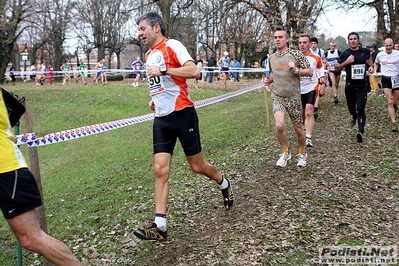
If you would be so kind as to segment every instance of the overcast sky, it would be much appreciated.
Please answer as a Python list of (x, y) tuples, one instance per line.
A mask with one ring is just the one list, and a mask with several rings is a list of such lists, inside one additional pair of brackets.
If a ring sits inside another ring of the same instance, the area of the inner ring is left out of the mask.
[(328, 37), (335, 37), (340, 35), (346, 38), (347, 34), (353, 31), (375, 31), (376, 29), (375, 17), (375, 11), (368, 9), (354, 9), (347, 13), (343, 11), (335, 9), (336, 10), (326, 11), (321, 14), (318, 20), (317, 25), (319, 29), (318, 33), (320, 34), (324, 33)]

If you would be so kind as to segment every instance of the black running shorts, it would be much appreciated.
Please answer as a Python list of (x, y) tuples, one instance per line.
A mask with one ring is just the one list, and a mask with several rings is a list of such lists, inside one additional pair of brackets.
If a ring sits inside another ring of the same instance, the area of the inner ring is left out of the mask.
[(170, 114), (163, 117), (155, 117), (153, 127), (153, 142), (154, 154), (164, 152), (171, 154), (173, 153), (177, 138), (178, 138), (186, 156), (192, 156), (198, 154), (201, 150), (200, 136), (198, 124), (198, 117), (194, 107), (187, 107), (181, 110), (173, 112)]
[(5, 218), (10, 219), (15, 217), (19, 215), (42, 205), (41, 197), (35, 180), (28, 168), (22, 168), (17, 170), (0, 174), (0, 207)]
[(386, 76), (382, 76), (381, 81), (382, 88), (384, 89), (386, 88), (394, 90), (399, 90), (399, 88), (392, 88), (392, 82), (391, 77)]
[(301, 94), (301, 99), (302, 109), (305, 109), (307, 104), (309, 104), (314, 105), (316, 98), (317, 95), (315, 90), (313, 90), (305, 94)]

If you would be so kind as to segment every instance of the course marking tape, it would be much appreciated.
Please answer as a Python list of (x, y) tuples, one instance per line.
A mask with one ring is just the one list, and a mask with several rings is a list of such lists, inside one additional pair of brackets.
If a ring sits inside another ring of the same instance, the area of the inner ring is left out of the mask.
[[(51, 133), (37, 138), (34, 132), (15, 136), (14, 143), (18, 145), (26, 144), (30, 147), (35, 147), (64, 142), (66, 141), (80, 138), (128, 126), (147, 121), (154, 119), (154, 113), (144, 115), (110, 122), (97, 124)], [(263, 84), (259, 84), (245, 88), (222, 95), (207, 99), (197, 101), (194, 103), (196, 108), (198, 108), (212, 104), (237, 96), (263, 87)]]

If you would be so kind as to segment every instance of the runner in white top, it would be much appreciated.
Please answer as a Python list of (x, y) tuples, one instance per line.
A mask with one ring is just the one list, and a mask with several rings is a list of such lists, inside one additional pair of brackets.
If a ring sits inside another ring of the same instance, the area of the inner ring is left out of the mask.
[(300, 84), (301, 92), (302, 113), (303, 121), (303, 125), (305, 126), (306, 136), (306, 147), (313, 147), (312, 138), (315, 120), (313, 113), (314, 113), (314, 105), (319, 95), (319, 91), (320, 83), (325, 84), (324, 70), (322, 61), (319, 55), (313, 54), (310, 49), (311, 45), (311, 38), (307, 35), (302, 35), (299, 39), (299, 48), (301, 52), (305, 55), (308, 60), (313, 71), (313, 76), (309, 77), (305, 76), (301, 76)]
[(382, 51), (377, 54), (374, 64), (374, 75), (377, 75), (377, 71), (379, 63), (381, 66), (381, 71), (382, 77), (381, 81), (387, 101), (388, 105), (388, 112), (391, 119), (392, 125), (392, 132), (397, 132), (398, 128), (396, 123), (396, 119), (395, 115), (397, 107), (396, 105), (399, 104), (399, 51), (393, 49), (394, 43), (391, 38), (387, 38), (384, 43), (385, 47), (385, 51)]
[(145, 240), (154, 240), (163, 241), (167, 240), (167, 222), (166, 218), (169, 189), (169, 175), (173, 152), (178, 139), (192, 171), (206, 176), (217, 183), (221, 191), (225, 209), (230, 210), (234, 203), (234, 197), (229, 180), (221, 175), (214, 165), (204, 160), (201, 145), (199, 132), (198, 119), (193, 101), (189, 98), (187, 79), (200, 77), (200, 72), (185, 46), (178, 40), (166, 38), (166, 27), (165, 22), (159, 13), (149, 12), (136, 19), (139, 31), (140, 40), (150, 48), (145, 56), (147, 67), (149, 91), (151, 96), (149, 106), (155, 113), (153, 125), (153, 155), (155, 182), (154, 190), (155, 206), (154, 222), (150, 225), (141, 227), (133, 232), (136, 237)]
[(338, 90), (339, 83), (341, 71), (335, 71), (335, 65), (341, 54), (341, 52), (337, 49), (336, 48), (336, 44), (334, 43), (330, 43), (330, 50), (327, 51), (325, 55), (326, 62), (328, 63), (330, 67), (330, 71), (328, 73), (330, 79), (331, 79), (333, 91), (334, 101), (335, 104), (338, 104), (337, 90)]
[(318, 47), (318, 39), (316, 37), (312, 37), (311, 39), (311, 43), (310, 52), (321, 57), (321, 59), (324, 59), (325, 57), (325, 51), (323, 49), (319, 48)]

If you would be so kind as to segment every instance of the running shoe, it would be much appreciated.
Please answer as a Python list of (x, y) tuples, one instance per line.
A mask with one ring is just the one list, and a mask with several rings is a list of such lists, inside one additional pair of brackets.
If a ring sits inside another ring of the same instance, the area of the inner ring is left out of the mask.
[(140, 228), (135, 231), (134, 230), (134, 235), (140, 239), (145, 240), (167, 241), (167, 234), (166, 230), (165, 232), (157, 228), (157, 224), (156, 223), (152, 223), (152, 225), (151, 225), (146, 228)]
[(291, 158), (291, 154), (288, 154), (284, 152), (280, 154), (280, 157), (276, 164), (277, 165), (275, 166), (284, 167), (287, 165), (288, 160), (292, 159)]
[(306, 167), (307, 163), (306, 161), (307, 159), (307, 153), (303, 154), (297, 154), (298, 160), (297, 166), (302, 167)]
[(310, 137), (309, 139), (307, 136), (306, 141), (306, 146), (309, 147), (313, 147), (312, 141)]
[(392, 128), (392, 132), (397, 132), (398, 130), (398, 128), (396, 124), (393, 124)]
[(360, 132), (358, 132), (356, 136), (357, 140), (358, 143), (362, 143), (363, 141), (362, 133)]
[(232, 189), (230, 180), (226, 178), (226, 179), (228, 182), (228, 187), (222, 190), (221, 191), (223, 195), (224, 201), (224, 206), (226, 210), (230, 210), (234, 204), (234, 194)]
[(314, 111), (313, 113), (315, 121), (316, 119), (317, 121), (317, 119), (319, 115), (318, 116), (318, 111)]
[(339, 103), (338, 98), (337, 96), (334, 96), (334, 103), (337, 104)]

